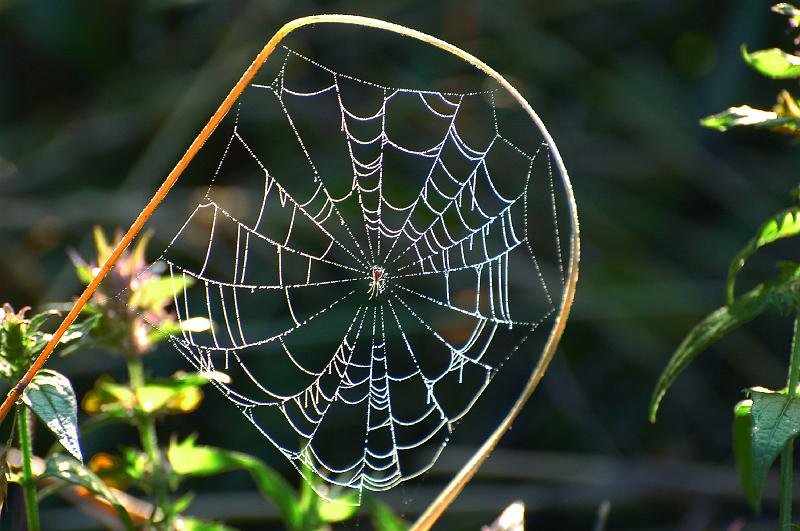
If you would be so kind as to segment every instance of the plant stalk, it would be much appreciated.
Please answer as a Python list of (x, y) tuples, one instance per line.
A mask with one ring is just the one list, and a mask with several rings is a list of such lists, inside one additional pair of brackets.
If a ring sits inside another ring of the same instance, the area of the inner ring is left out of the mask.
[[(792, 528), (793, 477), (793, 467), (794, 439), (790, 439), (786, 444), (781, 455), (780, 480), (780, 498), (779, 519), (781, 531), (786, 531)], [(787, 382), (787, 396), (793, 400), (797, 395), (798, 380), (800, 379), (800, 313), (795, 319), (789, 370)]]
[[(142, 447), (150, 462), (152, 469), (153, 491), (157, 506), (161, 511), (163, 524), (166, 529), (171, 529), (173, 520), (172, 507), (169, 497), (169, 488), (163, 465), (163, 457), (158, 442), (155, 421), (152, 415), (141, 412), (137, 415), (136, 424), (139, 433)], [(127, 364), (131, 389), (136, 393), (137, 389), (145, 384), (144, 368), (140, 358), (129, 358)]]
[(798, 380), (800, 380), (800, 313), (795, 319), (795, 320), (789, 371), (787, 383), (787, 389), (789, 398), (794, 398), (797, 396), (798, 386)]
[(19, 427), (18, 437), (22, 456), (22, 483), (28, 531), (40, 531), (40, 526), (38, 508), (36, 494), (36, 479), (33, 474), (32, 465), (32, 450), (31, 435), (29, 419), (29, 412), (26, 406), (19, 404), (17, 408)]
[(779, 529), (782, 531), (789, 531), (792, 527), (792, 512), (793, 490), (792, 486), (793, 474), (793, 439), (787, 442), (781, 454), (780, 475), (780, 497), (779, 520), (780, 524)]

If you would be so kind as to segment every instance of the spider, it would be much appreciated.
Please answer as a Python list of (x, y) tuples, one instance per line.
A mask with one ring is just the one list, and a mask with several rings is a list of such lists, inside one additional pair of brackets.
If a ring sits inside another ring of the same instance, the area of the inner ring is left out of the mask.
[(372, 271), (372, 276), (370, 280), (370, 285), (368, 289), (369, 297), (370, 299), (384, 292), (386, 283), (385, 272), (385, 268), (378, 266), (373, 266)]

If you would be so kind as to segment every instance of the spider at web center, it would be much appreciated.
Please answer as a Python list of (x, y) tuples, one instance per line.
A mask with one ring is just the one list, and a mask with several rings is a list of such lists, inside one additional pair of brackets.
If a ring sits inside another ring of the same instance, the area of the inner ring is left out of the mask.
[(372, 268), (370, 278), (369, 276), (370, 284), (368, 289), (369, 299), (371, 299), (383, 293), (386, 287), (386, 279), (385, 268), (381, 266), (375, 265)]

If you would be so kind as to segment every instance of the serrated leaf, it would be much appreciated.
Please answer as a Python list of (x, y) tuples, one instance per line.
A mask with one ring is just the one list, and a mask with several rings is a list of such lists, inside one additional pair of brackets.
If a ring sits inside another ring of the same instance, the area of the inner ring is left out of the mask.
[(730, 264), (726, 288), (727, 300), (729, 304), (735, 299), (735, 286), (736, 278), (748, 259), (759, 249), (778, 240), (800, 234), (800, 205), (780, 211), (760, 226), (755, 235), (751, 240), (736, 256)]
[(66, 481), (72, 484), (79, 485), (104, 498), (111, 503), (118, 501), (108, 487), (91, 471), (79, 462), (70, 457), (63, 454), (56, 453), (48, 457), (45, 461), (45, 470), (41, 477), (52, 477)]
[(174, 472), (184, 476), (205, 476), (214, 475), (233, 470), (244, 470), (249, 472), (263, 496), (273, 502), (282, 514), (285, 522), (295, 529), (302, 516), (299, 510), (298, 502), (293, 489), (279, 473), (255, 457), (241, 453), (208, 446), (195, 446), (195, 437), (191, 436), (181, 442), (172, 439), (167, 452), (167, 458)]
[(41, 369), (34, 377), (23, 393), (22, 400), (54, 434), (61, 445), (78, 460), (83, 461), (78, 437), (77, 416), (77, 400), (70, 381), (63, 375), (55, 371), (47, 369)]
[(788, 53), (780, 49), (776, 48), (765, 49), (752, 52), (748, 52), (743, 44), (741, 51), (743, 59), (752, 67), (761, 74), (774, 79), (791, 79), (800, 77), (800, 56)]
[(115, 509), (120, 519), (127, 529), (133, 530), (133, 524), (127, 511), (102, 480), (81, 463), (63, 454), (53, 454), (45, 460), (45, 470), (41, 477), (53, 477), (84, 488), (108, 501)]
[(776, 112), (763, 110), (744, 105), (729, 108), (719, 113), (708, 116), (700, 120), (701, 126), (720, 131), (725, 131), (734, 127), (750, 127), (772, 129), (786, 133), (795, 133), (800, 131), (800, 119), (790, 116), (780, 115)]
[(791, 398), (786, 395), (766, 390), (751, 390), (751, 397), (753, 402), (751, 412), (753, 426), (752, 433), (753, 461), (752, 488), (756, 497), (760, 500), (763, 487), (767, 474), (772, 464), (788, 442), (796, 437), (800, 432), (800, 398)]
[(737, 299), (734, 303), (717, 309), (706, 317), (690, 331), (673, 354), (658, 380), (652, 394), (649, 411), (650, 422), (655, 422), (658, 409), (661, 401), (669, 388), (681, 372), (703, 351), (728, 333), (758, 316), (767, 308), (780, 303), (779, 290), (785, 284), (779, 283), (775, 285), (760, 285)]
[(754, 511), (760, 512), (760, 494), (755, 488), (753, 481), (753, 449), (752, 438), (753, 426), (751, 410), (753, 401), (749, 399), (739, 402), (734, 409), (734, 417), (732, 433), (734, 457), (744, 495)]

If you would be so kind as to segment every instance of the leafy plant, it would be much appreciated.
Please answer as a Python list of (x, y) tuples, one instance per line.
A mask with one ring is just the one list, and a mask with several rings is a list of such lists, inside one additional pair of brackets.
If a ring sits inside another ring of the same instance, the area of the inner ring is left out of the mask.
[[(182, 439), (173, 434), (165, 447), (157, 433), (158, 424), (169, 417), (196, 411), (203, 399), (202, 387), (211, 382), (227, 382), (228, 376), (220, 372), (176, 373), (167, 378), (152, 378), (145, 372), (144, 359), (172, 333), (181, 332), (181, 326), (170, 310), (174, 289), (185, 290), (191, 279), (178, 284), (158, 274), (158, 266), (147, 268), (146, 257), (147, 235), (121, 257), (108, 282), (98, 289), (84, 311), (85, 319), (70, 327), (61, 342), (60, 355), (91, 346), (122, 358), (127, 366), (128, 381), (118, 382), (103, 374), (82, 398), (81, 405), (88, 418), (79, 429), (76, 397), (68, 377), (47, 368), (39, 371), (25, 391), (17, 407), (15, 428), (19, 450), (6, 447), (0, 475), (4, 499), (6, 480), (23, 486), (28, 526), (33, 531), (39, 530), (37, 501), (70, 485), (78, 486), (110, 510), (124, 528), (173, 529), (220, 531), (232, 529), (222, 524), (202, 521), (182, 514), (192, 502), (191, 492), (173, 496), (189, 478), (217, 475), (236, 470), (247, 471), (261, 494), (277, 506), (285, 527), (292, 531), (322, 530), (356, 515), (359, 500), (351, 493), (329, 491), (309, 469), (299, 489), (294, 488), (279, 473), (255, 457), (238, 452), (197, 444), (196, 434)], [(26, 318), (28, 307), (17, 313), (7, 304), (0, 309), (0, 377), (13, 384), (22, 376), (51, 336), (42, 327), (57, 311), (48, 311)], [(138, 432), (141, 448), (122, 447), (113, 453), (99, 452), (84, 464), (78, 433), (110, 424), (130, 425)], [(94, 229), (96, 258), (88, 262), (73, 252), (72, 259), (79, 279), (87, 284), (113, 247), (101, 229)], [(32, 452), (31, 417), (35, 415), (52, 432), (61, 447), (42, 460)], [(368, 502), (376, 529), (394, 531), (409, 527), (387, 507), (371, 497)], [(182, 322), (194, 332), (205, 331), (212, 325), (207, 319), (197, 318)], [(135, 489), (155, 500), (151, 506), (126, 493)]]
[[(42, 370), (35, 376), (23, 394), (22, 399), (17, 405), (15, 426), (21, 459), (20, 469), (10, 474), (7, 462), (3, 459), (3, 490), (0, 497), (5, 498), (5, 490), (8, 481), (19, 483), (23, 489), (27, 521), (30, 530), (35, 531), (39, 529), (39, 521), (36, 494), (36, 479), (34, 475), (32, 462), (31, 415), (37, 416), (54, 435), (56, 439), (79, 463), (82, 459), (78, 437), (76, 396), (69, 381), (64, 375), (52, 370)], [(50, 336), (41, 329), (49, 318), (58, 313), (54, 311), (42, 312), (27, 319), (26, 314), (30, 309), (26, 307), (17, 312), (8, 304), (4, 304), (0, 310), (0, 377), (13, 386), (26, 371)], [(71, 327), (61, 340), (63, 355), (72, 349), (84, 339), (96, 320), (88, 319)], [(7, 444), (1, 455), (6, 456), (11, 444)], [(56, 468), (53, 473), (57, 478), (60, 471)]]
[[(752, 238), (730, 262), (725, 292), (726, 304), (711, 313), (692, 329), (673, 354), (655, 386), (649, 410), (650, 420), (654, 422), (662, 399), (679, 374), (700, 354), (721, 338), (760, 315), (770, 312), (781, 316), (794, 314), (795, 322), (786, 387), (777, 391), (756, 387), (746, 390), (747, 397), (734, 407), (733, 436), (734, 454), (745, 496), (755, 510), (760, 511), (763, 487), (768, 471), (780, 454), (781, 462), (780, 527), (785, 530), (792, 527), (792, 489), (794, 441), (800, 432), (800, 401), (798, 383), (800, 376), (800, 263), (782, 262), (777, 264), (779, 271), (775, 278), (737, 296), (736, 291), (737, 276), (748, 260), (762, 248), (780, 240), (800, 235), (800, 206), (793, 205), (773, 215), (760, 226)], [(778, 93), (776, 105), (769, 111), (748, 106), (736, 106), (700, 120), (703, 126), (722, 131), (735, 127), (758, 128), (792, 136), (800, 136), (800, 107), (793, 94), (784, 89)], [(762, 75), (774, 79), (800, 79), (800, 55), (775, 48), (750, 52), (743, 45), (741, 54), (745, 62)], [(787, 17), (791, 32), (796, 34), (800, 23), (800, 10), (788, 3), (773, 5), (772, 10)], [(795, 44), (800, 46), (800, 36), (795, 35)]]

